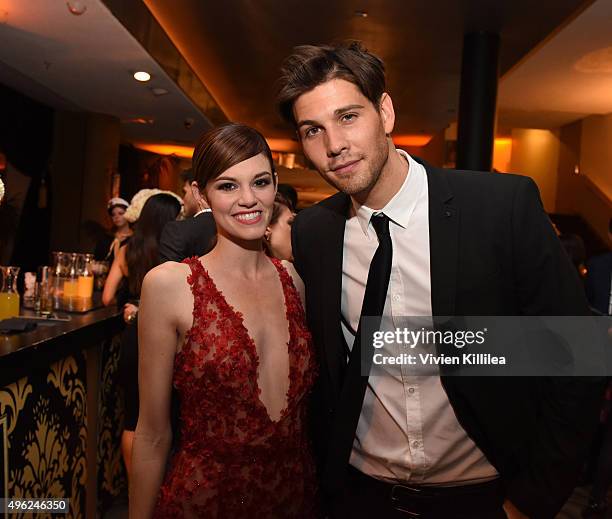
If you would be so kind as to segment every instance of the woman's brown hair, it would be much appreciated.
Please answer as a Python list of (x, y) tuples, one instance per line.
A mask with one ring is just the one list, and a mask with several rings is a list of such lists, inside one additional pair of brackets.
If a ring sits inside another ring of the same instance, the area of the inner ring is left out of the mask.
[(201, 137), (195, 148), (192, 161), (193, 176), (201, 191), (207, 183), (221, 175), (224, 171), (241, 162), (262, 153), (268, 160), (273, 173), (274, 167), (271, 151), (263, 135), (251, 127), (238, 123), (227, 123), (205, 132)]

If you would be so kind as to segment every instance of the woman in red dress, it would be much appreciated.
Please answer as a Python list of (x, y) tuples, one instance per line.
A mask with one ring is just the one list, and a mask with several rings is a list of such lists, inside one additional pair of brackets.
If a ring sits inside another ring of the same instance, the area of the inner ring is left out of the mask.
[[(139, 362), (140, 412), (133, 448), (133, 474), (130, 492), (130, 518), (219, 517), (223, 518), (260, 517), (311, 517), (316, 515), (316, 483), (306, 421), (307, 401), (316, 373), (314, 351), (303, 311), (303, 284), (291, 264), (265, 256), (261, 242), (272, 212), (277, 183), (271, 153), (262, 135), (245, 125), (229, 124), (207, 132), (194, 151), (194, 195), (207, 201), (217, 224), (218, 240), (212, 251), (200, 258), (192, 258), (180, 263), (168, 262), (150, 271), (143, 282), (139, 320)], [(179, 443), (170, 457), (172, 438), (170, 419), (171, 387), (176, 388), (180, 402)]]

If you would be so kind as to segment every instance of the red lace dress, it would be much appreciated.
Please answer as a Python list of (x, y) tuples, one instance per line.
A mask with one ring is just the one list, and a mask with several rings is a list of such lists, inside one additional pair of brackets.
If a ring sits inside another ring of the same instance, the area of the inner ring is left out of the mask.
[(306, 326), (304, 311), (291, 277), (278, 260), (272, 260), (278, 271), (283, 288), (290, 339), (288, 345), (290, 379), (286, 406), (277, 422), (273, 421), (259, 397), (258, 376), (258, 358), (255, 345), (243, 323), (241, 315), (229, 305), (197, 258), (184, 260), (192, 268), (188, 281), (194, 296), (193, 327), (187, 332), (184, 345), (175, 358), (174, 383), (180, 397), (180, 443), (172, 459), (159, 495), (155, 517), (167, 519), (184, 517), (257, 518), (313, 517), (316, 513), (314, 465), (306, 428), (307, 398), (315, 377), (316, 367), (311, 335)]

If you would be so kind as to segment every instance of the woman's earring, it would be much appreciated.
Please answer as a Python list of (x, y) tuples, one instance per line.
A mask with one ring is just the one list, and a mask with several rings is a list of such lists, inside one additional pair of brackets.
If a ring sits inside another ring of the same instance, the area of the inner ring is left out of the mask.
[(268, 242), (270, 241), (271, 233), (271, 229), (268, 227), (267, 227), (264, 234), (264, 239)]

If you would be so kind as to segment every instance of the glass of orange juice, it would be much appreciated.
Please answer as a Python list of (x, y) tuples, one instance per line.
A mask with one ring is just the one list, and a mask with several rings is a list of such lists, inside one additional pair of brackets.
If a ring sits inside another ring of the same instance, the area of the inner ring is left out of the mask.
[(76, 297), (77, 295), (78, 280), (77, 253), (71, 253), (70, 256), (69, 268), (67, 270), (67, 274), (65, 279), (63, 283), (63, 297), (65, 298)]
[(93, 294), (94, 281), (94, 277), (92, 265), (93, 259), (93, 254), (79, 254), (78, 265), (77, 296), (83, 298), (91, 298)]
[(17, 278), (19, 274), (20, 268), (12, 266), (1, 266), (0, 271), (2, 274), (2, 289), (0, 292), (0, 320), (12, 317), (15, 317), (19, 315), (20, 298), (17, 288)]

